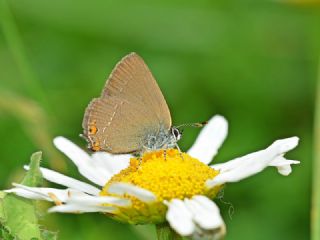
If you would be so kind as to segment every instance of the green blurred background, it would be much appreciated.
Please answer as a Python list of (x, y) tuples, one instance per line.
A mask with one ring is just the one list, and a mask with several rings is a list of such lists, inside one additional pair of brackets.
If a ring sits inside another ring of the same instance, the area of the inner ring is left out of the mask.
[[(316, 1), (229, 1), (130, 1), (64, 1), (20, 0), (10, 1), (0, 0), (1, 27), (0, 38), (0, 128), (1, 146), (0, 189), (9, 188), (12, 181), (18, 181), (23, 174), (22, 165), (28, 163), (30, 154), (39, 149), (44, 151), (43, 166), (50, 167), (75, 177), (80, 178), (74, 166), (53, 148), (51, 141), (54, 136), (64, 135), (85, 148), (85, 143), (79, 136), (84, 110), (90, 99), (99, 95), (106, 78), (118, 60), (133, 50), (143, 57), (153, 72), (169, 104), (175, 124), (203, 121), (215, 114), (225, 115), (230, 124), (229, 135), (215, 160), (221, 162), (264, 148), (276, 139), (298, 135), (301, 139), (299, 147), (288, 154), (288, 158), (301, 160), (301, 166), (294, 166), (293, 174), (285, 178), (271, 168), (258, 175), (236, 184), (229, 184), (225, 190), (224, 200), (233, 203), (235, 210), (232, 220), (228, 215), (228, 206), (218, 201), (227, 226), (227, 239), (309, 239), (312, 153), (312, 130), (315, 84), (317, 79), (320, 36), (320, 3)], [(100, 214), (68, 215), (53, 214), (44, 216), (43, 223), (53, 230), (58, 230), (60, 239), (153, 239), (155, 235), (152, 226), (129, 226), (112, 221)], [(185, 151), (190, 147), (199, 130), (187, 128), (180, 145)]]

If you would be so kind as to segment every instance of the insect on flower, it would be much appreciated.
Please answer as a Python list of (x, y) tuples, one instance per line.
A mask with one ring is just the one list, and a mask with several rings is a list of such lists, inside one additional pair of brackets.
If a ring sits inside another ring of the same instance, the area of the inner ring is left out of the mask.
[[(86, 109), (83, 121), (83, 136), (89, 143), (89, 148), (93, 151), (106, 151), (114, 154), (127, 153), (142, 153), (146, 151), (161, 149), (166, 149), (175, 147), (179, 148), (177, 144), (181, 137), (181, 132), (179, 127), (173, 127), (170, 112), (166, 102), (156, 81), (148, 67), (140, 56), (135, 53), (131, 53), (124, 57), (115, 67), (110, 75), (102, 92), (100, 97), (92, 100)], [(199, 123), (190, 125), (201, 127), (206, 123)], [(187, 124), (180, 126), (186, 126)]]
[[(170, 112), (161, 91), (147, 66), (137, 54), (131, 53), (120, 61), (112, 72), (100, 97), (92, 100), (86, 110), (83, 122), (84, 135), (94, 153), (90, 155), (64, 137), (58, 137), (54, 139), (55, 146), (72, 160), (82, 175), (93, 183), (83, 182), (46, 168), (40, 168), (44, 178), (51, 182), (64, 186), (64, 189), (35, 187), (14, 184), (15, 188), (6, 191), (26, 198), (37, 199), (53, 202), (56, 206), (50, 208), (49, 212), (77, 213), (92, 212), (100, 212), (116, 220), (132, 224), (160, 224), (167, 223), (177, 234), (198, 239), (205, 237), (216, 239), (225, 236), (226, 228), (218, 207), (213, 200), (226, 183), (239, 181), (255, 174), (270, 166), (276, 167), (281, 175), (291, 174), (291, 164), (298, 164), (299, 161), (285, 159), (284, 154), (297, 146), (299, 138), (295, 137), (275, 141), (267, 148), (221, 164), (208, 165), (217, 153), (227, 134), (228, 128), (227, 121), (221, 115), (214, 116), (204, 127), (191, 149), (185, 153), (181, 152), (177, 144), (181, 136), (180, 127), (172, 127)], [(138, 159), (129, 153), (142, 154)], [(202, 126), (205, 124), (190, 124), (194, 126)]]

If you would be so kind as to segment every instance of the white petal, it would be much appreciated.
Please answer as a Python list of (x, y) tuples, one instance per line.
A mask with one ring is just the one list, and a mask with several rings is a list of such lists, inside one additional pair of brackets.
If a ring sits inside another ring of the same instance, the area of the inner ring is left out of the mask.
[(62, 202), (65, 202), (68, 197), (68, 190), (64, 190), (51, 188), (31, 187), (20, 184), (13, 183), (13, 185), (17, 188), (23, 189), (27, 191), (32, 192), (36, 194), (42, 195), (43, 197), (46, 196), (49, 198), (44, 200), (51, 201), (47, 199), (51, 199), (51, 200), (53, 199), (49, 197), (50, 194), (54, 194), (57, 198), (59, 200)]
[(112, 154), (105, 152), (96, 152), (92, 154), (92, 156), (93, 162), (96, 168), (98, 168), (104, 171), (105, 177), (106, 182), (109, 181), (112, 176), (118, 173), (129, 166), (130, 158), (133, 156), (129, 154)]
[(21, 188), (11, 188), (13, 189), (6, 190), (3, 192), (9, 193), (13, 193), (21, 197), (22, 197), (35, 200), (40, 200), (53, 201), (50, 197), (41, 193), (34, 193), (36, 192), (26, 190)]
[(210, 163), (213, 157), (217, 154), (218, 150), (224, 141), (227, 135), (228, 129), (228, 124), (225, 118), (219, 115), (216, 115), (210, 119), (207, 125), (202, 129), (193, 146), (189, 149), (188, 154), (195, 158), (199, 159), (201, 161), (206, 164)]
[(184, 236), (190, 236), (195, 230), (195, 225), (192, 219), (192, 214), (183, 201), (179, 199), (174, 199), (171, 201), (166, 203), (168, 206), (168, 210), (166, 216), (167, 221), (168, 221), (172, 229), (174, 229), (179, 235)]
[(166, 217), (170, 225), (176, 232), (182, 236), (191, 236), (197, 239), (202, 239), (202, 237), (209, 237), (205, 239), (221, 239), (221, 237), (225, 235), (225, 225), (220, 215), (219, 208), (211, 200), (204, 196), (195, 196), (191, 199), (186, 199), (183, 201), (179, 199), (175, 199), (170, 202), (165, 202), (168, 206)]
[(185, 201), (186, 205), (193, 215), (193, 219), (196, 223), (198, 225), (203, 229), (208, 230), (213, 230), (221, 228), (223, 228), (224, 224), (224, 223), (220, 214), (220, 211), (216, 204), (205, 196), (201, 196), (197, 195), (199, 196), (195, 196), (191, 199), (185, 199)]
[(86, 195), (88, 196), (78, 196), (69, 198), (67, 202), (69, 204), (73, 204), (75, 203), (85, 205), (95, 205), (108, 204), (125, 207), (131, 206), (131, 202), (129, 199), (125, 199), (116, 197), (104, 196), (92, 196)]
[[(41, 167), (40, 170), (44, 178), (49, 181), (55, 183), (71, 188), (91, 194), (96, 195), (98, 195), (100, 191), (99, 189), (91, 185), (75, 179), (64, 175), (55, 171)], [(28, 166), (23, 167), (27, 170), (29, 170)]]
[(102, 186), (106, 183), (109, 178), (109, 176), (105, 176), (103, 171), (101, 171), (101, 169), (95, 167), (93, 162), (90, 156), (84, 151), (76, 145), (67, 139), (63, 137), (56, 137), (54, 140), (54, 145), (62, 152), (72, 160), (73, 162), (77, 167), (80, 173), (85, 177), (94, 183), (99, 185)]
[(75, 213), (94, 212), (101, 212), (114, 213), (117, 209), (117, 208), (109, 206), (91, 206), (79, 204), (63, 204), (65, 205), (61, 205), (50, 208), (48, 211), (52, 213), (52, 212), (56, 212)]
[(291, 164), (300, 164), (300, 161), (292, 160), (288, 160), (281, 156), (273, 160), (269, 165), (269, 166), (273, 166), (277, 168), (279, 173), (285, 176), (289, 175), (292, 171)]
[[(273, 144), (266, 149), (253, 153), (247, 155), (227, 162), (226, 163), (213, 165), (211, 167), (221, 171), (214, 179), (207, 181), (207, 186), (211, 187), (228, 182), (236, 182), (253, 175), (261, 171), (268, 166), (272, 166), (272, 162), (276, 159), (283, 156), (286, 152), (296, 147), (298, 144), (299, 139), (296, 137), (289, 138), (275, 141)], [(283, 158), (281, 160), (282, 166), (286, 166), (286, 170), (288, 170), (287, 167), (291, 162), (286, 163), (288, 164), (283, 164), (283, 161), (288, 161)]]
[(97, 153), (93, 153), (91, 156), (91, 162), (93, 166), (94, 169), (99, 169), (99, 170), (102, 176), (103, 174), (103, 179), (104, 183), (108, 182), (114, 174), (112, 174), (106, 166), (105, 162), (103, 161), (104, 159), (97, 156), (100, 156), (100, 154), (101, 153), (101, 155), (104, 155), (104, 152), (98, 152)]
[[(109, 208), (108, 205), (107, 211), (111, 210), (115, 210), (114, 206), (127, 207), (131, 205), (131, 201), (127, 199), (117, 198), (118, 197), (100, 196), (92, 196), (75, 190), (69, 189), (63, 189), (65, 190), (50, 188), (43, 188), (31, 187), (19, 184), (13, 184), (17, 188), (15, 188), (4, 191), (10, 193), (14, 193), (19, 196), (31, 199), (40, 200), (44, 200), (52, 202), (65, 203), (69, 206), (82, 206), (82, 210), (85, 206), (91, 209), (97, 209), (102, 212), (106, 210), (99, 207), (103, 204), (110, 204), (114, 208)], [(61, 211), (66, 208), (63, 207), (56, 211)]]
[(139, 187), (132, 184), (126, 183), (117, 182), (113, 183), (109, 186), (108, 191), (111, 194), (116, 194), (122, 196), (125, 194), (131, 195), (135, 197), (144, 202), (148, 203), (153, 202), (156, 200), (156, 196), (151, 192), (145, 189)]
[(40, 200), (44, 200), (52, 202), (53, 201), (66, 202), (71, 196), (75, 195), (84, 197), (84, 196), (88, 195), (79, 191), (71, 189), (57, 189), (53, 188), (35, 187), (31, 187), (20, 184), (13, 183), (13, 185), (17, 188), (15, 188), (5, 191), (8, 192), (14, 193), (20, 196), (32, 199)]

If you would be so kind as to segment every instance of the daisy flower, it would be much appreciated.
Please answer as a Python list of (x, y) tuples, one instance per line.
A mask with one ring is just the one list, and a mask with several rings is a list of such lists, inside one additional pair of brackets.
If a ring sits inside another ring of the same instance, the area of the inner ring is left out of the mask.
[(217, 153), (227, 135), (228, 125), (226, 120), (221, 116), (214, 116), (202, 130), (194, 144), (187, 153), (181, 153), (175, 149), (162, 150), (144, 153), (140, 159), (128, 154), (118, 155), (113, 155), (103, 152), (97, 152), (90, 155), (70, 141), (63, 137), (54, 138), (54, 145), (74, 162), (80, 173), (92, 183), (86, 183), (45, 168), (40, 169), (44, 178), (49, 181), (65, 187), (64, 189), (37, 187), (30, 187), (14, 183), (15, 188), (6, 191), (26, 198), (50, 201), (55, 204), (48, 212), (75, 213), (100, 212), (116, 220), (132, 224), (156, 224), (160, 225), (167, 222), (178, 235), (190, 237), (198, 239), (202, 237), (221, 238), (225, 233), (225, 225), (217, 205), (212, 201), (227, 182), (236, 182), (251, 176), (270, 166), (276, 167), (279, 173), (286, 176), (292, 172), (291, 164), (298, 164), (299, 161), (284, 159), (284, 154), (298, 145), (298, 138), (294, 137), (278, 140), (265, 149), (219, 164), (208, 165)]

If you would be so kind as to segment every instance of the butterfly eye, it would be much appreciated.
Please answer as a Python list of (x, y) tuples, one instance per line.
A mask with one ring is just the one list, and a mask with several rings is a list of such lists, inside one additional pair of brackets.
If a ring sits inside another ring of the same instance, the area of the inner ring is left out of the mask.
[(180, 140), (181, 136), (181, 131), (180, 133), (179, 129), (175, 128), (172, 128), (172, 133), (177, 141)]

